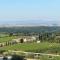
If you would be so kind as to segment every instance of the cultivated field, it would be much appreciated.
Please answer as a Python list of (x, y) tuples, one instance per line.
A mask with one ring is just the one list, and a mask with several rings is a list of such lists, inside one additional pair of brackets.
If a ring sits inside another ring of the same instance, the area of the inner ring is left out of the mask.
[(49, 53), (56, 54), (60, 54), (60, 44), (58, 43), (50, 43), (46, 42), (40, 43), (39, 44), (35, 42), (36, 43), (21, 43), (9, 46), (1, 47), (0, 51), (1, 49), (6, 50), (13, 50), (22, 51), (31, 52), (44, 53)]
[[(60, 44), (54, 43), (42, 42), (44, 43), (38, 43), (40, 44), (34, 43), (22, 43), (10, 46), (1, 47), (0, 50), (4, 50), (9, 51), (7, 50), (16, 51), (31, 52), (41, 53), (48, 54), (59, 55), (60, 53)], [(56, 56), (48, 55), (40, 55), (39, 59), (42, 60), (60, 60), (60, 56)], [(16, 53), (19, 54), (21, 53)]]
[(5, 42), (11, 41), (13, 39), (18, 38), (15, 36), (10, 36), (12, 37), (6, 36), (8, 37), (0, 37), (0, 43)]
[[(6, 52), (10, 51), (8, 50), (13, 51), (18, 51), (27, 52), (31, 52), (34, 53), (32, 52), (37, 53), (42, 53), (43, 55), (40, 55), (38, 58), (40, 60), (60, 60), (60, 43), (56, 43), (42, 42), (40, 43), (34, 42), (30, 43), (20, 43), (7, 46), (1, 47), (0, 46), (0, 51), (4, 51), (3, 50)], [(19, 37), (20, 36), (2, 36), (4, 37), (0, 37), (0, 43), (11, 41), (11, 40)], [(33, 57), (33, 55), (29, 56), (29, 59), (32, 59)], [(21, 54), (16, 52), (16, 54), (21, 55)], [(51, 55), (49, 55), (49, 54), (53, 54), (53, 56)], [(44, 54), (48, 54), (48, 55), (46, 55)], [(35, 57), (36, 58), (37, 60), (37, 57)], [(56, 56), (54, 56), (55, 54)], [(23, 37), (23, 36), (22, 35), (22, 37)], [(10, 54), (11, 54), (11, 53), (10, 52)], [(22, 55), (23, 55), (23, 54), (22, 53)], [(58, 55), (59, 56), (57, 56), (57, 55)], [(28, 57), (27, 56), (27, 58), (28, 58)]]

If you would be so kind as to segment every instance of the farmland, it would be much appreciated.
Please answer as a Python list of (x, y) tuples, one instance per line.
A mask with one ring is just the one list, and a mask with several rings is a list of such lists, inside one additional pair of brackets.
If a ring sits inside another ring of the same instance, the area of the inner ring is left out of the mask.
[[(20, 28), (16, 27), (15, 29), (15, 26), (13, 30), (13, 28), (7, 28), (3, 27), (5, 28), (0, 28), (0, 43), (8, 42), (8, 44), (10, 40), (12, 42), (13, 39), (23, 38), (25, 35), (25, 39), (27, 37), (28, 38), (32, 36), (37, 36), (37, 37), (36, 41), (32, 42), (28, 42), (24, 43), (25, 42), (21, 43), (20, 42), (18, 43), (13, 44), (13, 43), (0, 47), (0, 55), (2, 50), (3, 51), (2, 54), (5, 52), (14, 51), (19, 51), (28, 52), (37, 53), (48, 54), (59, 55), (59, 56), (52, 56), (54, 57), (47, 55), (43, 55), (39, 56), (39, 59), (42, 60), (60, 60), (60, 40), (60, 36), (59, 27), (53, 27), (55, 28), (51, 27), (25, 27), (27, 28), (23, 27), (18, 27)], [(37, 43), (37, 41), (40, 41), (40, 43)], [(9, 54), (13, 53), (11, 52), (9, 53), (7, 54)], [(19, 53), (18, 53), (16, 54), (21, 54)], [(11, 34), (12, 32), (12, 36)]]
[(0, 37), (0, 43), (10, 41), (15, 38), (17, 37), (15, 36), (11, 36), (13, 37), (6, 36), (8, 37)]
[(47, 43), (43, 42), (45, 43), (38, 43), (40, 44), (34, 43), (26, 43), (18, 44), (10, 46), (3, 47), (0, 49), (7, 50), (11, 50), (24, 51), (31, 52), (44, 53), (51, 53), (56, 54), (56, 50), (58, 55), (60, 52), (60, 44), (54, 43), (49, 43), (45, 42)]
[[(28, 52), (41, 53), (50, 54), (59, 55), (60, 53), (60, 44), (54, 43), (42, 42), (44, 43), (38, 43), (40, 44), (34, 43), (26, 43), (18, 44), (10, 46), (1, 47), (0, 50), (2, 50), (9, 51), (7, 50), (16, 51), (23, 51)], [(60, 58), (60, 56), (50, 56), (53, 58), (49, 58), (49, 55), (45, 56), (47, 55), (40, 55), (39, 59), (40, 58), (42, 60), (57, 60), (58, 59), (59, 60)], [(19, 53), (18, 52), (18, 54), (19, 54)]]

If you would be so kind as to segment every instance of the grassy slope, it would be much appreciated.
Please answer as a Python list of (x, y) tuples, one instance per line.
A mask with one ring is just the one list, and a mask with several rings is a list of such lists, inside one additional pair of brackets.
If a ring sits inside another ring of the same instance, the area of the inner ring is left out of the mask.
[(60, 52), (60, 44), (54, 43), (38, 43), (40, 44), (34, 43), (24, 43), (26, 44), (22, 43), (24, 44), (18, 44), (10, 46), (0, 48), (0, 49), (9, 50), (16, 50), (20, 51), (18, 50), (22, 51), (20, 50), (24, 51), (37, 52), (50, 53), (56, 53), (57, 50), (59, 54)]
[(17, 37), (15, 36), (11, 36), (13, 37), (0, 37), (0, 43), (8, 41), (10, 41), (15, 38)]
[[(1, 51), (2, 49), (5, 50), (19, 50), (22, 51), (20, 50), (24, 51), (37, 52), (49, 53), (53, 52), (51, 53), (55, 53), (57, 50), (59, 54), (60, 52), (60, 44), (54, 43), (49, 43), (46, 42), (42, 43), (38, 43), (40, 44), (34, 43), (26, 43), (18, 44), (10, 46), (0, 48)], [(49, 58), (49, 56), (47, 56), (43, 55), (45, 56), (40, 56), (40, 60), (60, 60), (60, 55), (59, 57), (55, 57)]]
[(60, 60), (60, 57), (55, 57), (57, 56), (50, 58), (48, 57), (50, 56), (40, 56), (40, 60)]

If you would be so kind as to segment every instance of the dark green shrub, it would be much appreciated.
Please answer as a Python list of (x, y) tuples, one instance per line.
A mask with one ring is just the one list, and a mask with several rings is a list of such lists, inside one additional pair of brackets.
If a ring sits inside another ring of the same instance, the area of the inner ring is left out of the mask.
[(24, 60), (24, 57), (23, 56), (13, 55), (11, 59), (12, 60)]

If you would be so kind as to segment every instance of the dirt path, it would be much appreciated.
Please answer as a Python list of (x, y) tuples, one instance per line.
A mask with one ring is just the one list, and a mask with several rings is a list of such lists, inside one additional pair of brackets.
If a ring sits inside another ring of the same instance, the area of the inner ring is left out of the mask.
[(29, 52), (17, 51), (11, 51), (14, 52), (21, 52), (25, 54), (31, 54), (38, 55), (42, 55), (53, 56), (60, 56), (60, 55), (52, 54), (40, 53)]

